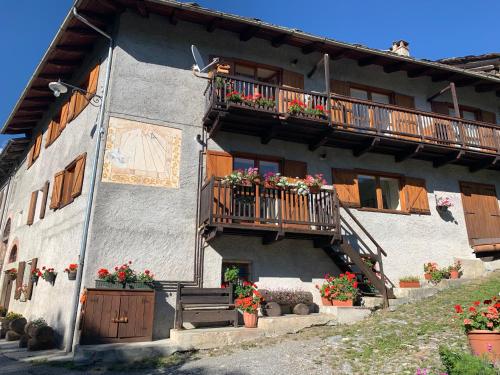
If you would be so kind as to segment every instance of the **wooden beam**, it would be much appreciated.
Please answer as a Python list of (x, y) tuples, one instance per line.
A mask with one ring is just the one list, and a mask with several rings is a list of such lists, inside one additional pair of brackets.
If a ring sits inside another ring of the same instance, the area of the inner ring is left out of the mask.
[(320, 147), (324, 145), (328, 142), (329, 138), (329, 137), (333, 132), (334, 131), (330, 128), (329, 130), (325, 132), (314, 142), (310, 144), (309, 145), (308, 147), (310, 151), (314, 151)]
[(178, 21), (176, 9), (173, 9), (169, 17), (169, 20), (170, 24), (175, 25), (177, 25)]
[(443, 73), (432, 75), (431, 75), (433, 83), (434, 82), (439, 82), (449, 80), (457, 73), (454, 72), (445, 72), (447, 73)]
[(149, 16), (149, 12), (145, 3), (144, 0), (136, 0), (136, 8), (138, 13), (144, 18), (148, 18)]
[(26, 101), (34, 103), (49, 103), (53, 102), (55, 98), (47, 97), (33, 97), (29, 98), (24, 98), (23, 102), (27, 102)]
[(86, 36), (97, 37), (98, 35), (98, 33), (92, 29), (87, 27), (88, 28), (80, 27), (69, 27), (64, 31), (67, 33), (74, 34), (80, 36)]
[(323, 43), (319, 42), (314, 42), (302, 47), (302, 53), (306, 55), (319, 50), (322, 45), (323, 47)]
[(20, 112), (22, 109), (22, 111), (31, 112), (31, 111), (36, 112), (43, 111), (47, 109), (48, 109), (49, 106), (44, 104), (35, 105), (29, 104), (21, 104), (21, 105), (19, 108)]
[(350, 51), (348, 48), (344, 48), (337, 51), (333, 52), (329, 54), (331, 60), (336, 60), (340, 59), (346, 55), (346, 53)]
[(407, 76), (410, 78), (415, 78), (423, 75), (428, 72), (431, 68), (429, 67), (421, 67), (423, 68), (419, 68), (407, 71)]
[(358, 60), (358, 65), (362, 67), (375, 64), (379, 59), (381, 57), (377, 56), (368, 56), (370, 57), (363, 58)]
[(108, 23), (110, 19), (109, 15), (95, 12), (88, 10), (80, 9), (82, 10), (78, 10), (78, 13), (86, 18), (90, 21), (98, 22), (99, 23), (106, 24)]
[(219, 113), (216, 118), (209, 132), (208, 137), (212, 139), (214, 138), (220, 129), (221, 128), (222, 120), (221, 122), (222, 118), (226, 115), (223, 115)]
[(56, 50), (69, 53), (84, 54), (92, 50), (92, 45), (85, 44), (83, 45), (56, 45)]
[(496, 96), (499, 97), (500, 97), (500, 90), (496, 91)]
[(479, 84), (475, 86), (475, 91), (480, 93), (483, 92), (491, 91), (496, 90), (500, 88), (500, 84), (498, 83), (482, 83), (484, 84)]
[(222, 19), (218, 17), (214, 17), (206, 26), (206, 31), (211, 33), (211, 32), (215, 31), (215, 30), (218, 26), (221, 20)]
[(260, 27), (254, 26), (248, 26), (246, 29), (241, 32), (239, 37), (240, 41), (244, 41), (245, 42), (249, 40), (253, 37), (254, 37), (256, 33), (260, 30)]
[(71, 78), (71, 74), (65, 73), (56, 74), (50, 73), (42, 73), (37, 76), (38, 79), (50, 80), (59, 79), (66, 79)]
[(74, 60), (67, 60), (55, 59), (51, 59), (46, 62), (49, 64), (64, 67), (75, 67), (80, 65), (82, 61), (82, 59)]
[(463, 78), (465, 79), (455, 80), (454, 82), (456, 87), (462, 87), (472, 85), (481, 80), (478, 78)]
[(453, 152), (446, 156), (437, 159), (433, 161), (433, 166), (434, 168), (438, 168), (453, 162), (460, 160), (465, 153), (465, 151), (461, 150), (459, 151)]
[(262, 238), (262, 244), (265, 245), (271, 244), (278, 241), (282, 240), (284, 237), (283, 233), (282, 233), (278, 231), (276, 232), (270, 232), (265, 234)]
[(483, 160), (469, 167), (470, 172), (474, 173), (483, 169), (485, 169), (489, 167), (493, 167), (500, 163), (500, 157), (498, 156), (497, 156), (492, 159), (490, 158)]
[(118, 13), (120, 13), (126, 10), (127, 9), (123, 6), (112, 0), (100, 0), (98, 5), (102, 5), (112, 11)]
[(395, 156), (395, 162), (399, 163), (410, 158), (414, 157), (420, 153), (424, 148), (424, 145), (420, 144), (417, 145), (417, 146), (404, 152), (400, 153)]
[(283, 34), (276, 37), (271, 40), (271, 45), (276, 48), (277, 48), (286, 43), (289, 37), (289, 34)]
[(388, 65), (384, 66), (383, 69), (385, 73), (391, 73), (402, 70), (402, 69), (406, 64), (406, 62), (398, 62)]
[(359, 157), (368, 152), (372, 150), (380, 141), (380, 137), (376, 137), (374, 138), (369, 140), (365, 142), (361, 145), (354, 148), (353, 150), (353, 154), (355, 157)]

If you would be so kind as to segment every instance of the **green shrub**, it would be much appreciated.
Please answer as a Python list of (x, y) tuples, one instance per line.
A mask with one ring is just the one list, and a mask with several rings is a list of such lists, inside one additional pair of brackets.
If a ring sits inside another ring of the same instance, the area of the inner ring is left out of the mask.
[(0, 317), (5, 317), (7, 313), (7, 309), (4, 307), (0, 305)]
[(43, 318), (39, 318), (34, 320), (30, 323), (35, 327), (40, 327), (49, 326)]
[(24, 317), (22, 315), (22, 314), (17, 313), (13, 312), (8, 312), (6, 316), (6, 318), (8, 321), (12, 321), (16, 319)]
[(497, 373), (493, 366), (485, 359), (480, 358), (464, 352), (453, 351), (444, 347), (440, 347), (439, 350), (440, 357), (448, 375), (497, 375)]

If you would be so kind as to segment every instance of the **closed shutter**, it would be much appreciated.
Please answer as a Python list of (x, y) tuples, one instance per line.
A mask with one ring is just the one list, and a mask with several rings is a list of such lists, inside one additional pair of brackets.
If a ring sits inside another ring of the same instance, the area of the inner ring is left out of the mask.
[(33, 224), (35, 214), (37, 198), (38, 196), (38, 190), (31, 193), (31, 197), (30, 202), (28, 214), (27, 223), (29, 225)]
[(82, 191), (82, 187), (83, 183), (85, 169), (86, 153), (81, 155), (76, 159), (75, 164), (75, 168), (74, 173), (71, 190), (71, 196), (74, 198), (80, 195)]
[(449, 104), (445, 102), (441, 102), (433, 101), (431, 103), (431, 108), (432, 112), (448, 115), (449, 115)]
[(356, 207), (360, 207), (360, 200), (358, 184), (357, 173), (351, 170), (337, 169), (332, 170), (333, 179), (333, 183), (340, 201), (346, 205)]
[(34, 162), (38, 157), (39, 157), (41, 149), (42, 140), (43, 136), (41, 132), (40, 134), (38, 134), (35, 140), (33, 154), (32, 158)]
[(289, 87), (303, 90), (304, 88), (304, 75), (302, 74), (286, 70), (283, 70), (282, 81), (282, 85), (286, 87)]
[(285, 160), (283, 167), (283, 175), (287, 177), (296, 178), (305, 178), (307, 174), (307, 164), (306, 162), (290, 160)]
[(233, 158), (231, 154), (225, 152), (213, 151), (207, 151), (206, 158), (206, 178), (208, 179), (213, 176), (218, 177), (223, 177), (229, 174), (233, 171)]
[(50, 208), (53, 209), (57, 209), (59, 206), (61, 202), (62, 191), (64, 176), (64, 171), (62, 171), (55, 174), (51, 199)]
[(75, 92), (72, 93), (69, 103), (68, 108), (68, 115), (67, 122), (69, 122), (71, 121), (77, 116), (76, 111), (77, 96), (79, 93), (75, 91)]
[(87, 100), (91, 100), (93, 93), (94, 95), (97, 91), (97, 87), (99, 74), (100, 65), (98, 63), (91, 71), (89, 75), (88, 81), (87, 92), (91, 94), (92, 95), (87, 95)]
[(16, 288), (14, 296), (14, 299), (18, 300), (20, 298), (21, 294), (21, 288), (23, 284), (24, 272), (26, 263), (24, 262), (19, 262), (18, 265), (16, 281)]
[(33, 258), (31, 262), (30, 272), (28, 285), (27, 290), (27, 300), (31, 300), (33, 289), (33, 283), (34, 285), (33, 277), (33, 273), (37, 267), (37, 264), (38, 258)]
[(415, 109), (415, 97), (402, 94), (396, 93), (394, 95), (394, 104), (403, 107), (411, 109)]
[(337, 80), (330, 80), (330, 91), (333, 93), (346, 96), (350, 96), (350, 87), (349, 82)]
[(424, 179), (409, 177), (405, 178), (404, 194), (406, 211), (413, 213), (430, 214), (429, 201), (427, 193), (426, 184)]
[(49, 185), (49, 181), (46, 181), (45, 183), (42, 191), (43, 191), (42, 199), (40, 211), (39, 218), (42, 219), (44, 218), (46, 210), (46, 206), (48, 197)]
[(60, 129), (59, 122), (55, 120), (52, 120), (48, 126), (46, 143), (45, 147), (47, 148), (49, 146), (57, 139), (60, 133)]
[(74, 117), (76, 117), (84, 110), (88, 103), (88, 101), (85, 95), (79, 92), (77, 92), (75, 96), (75, 112)]
[(496, 114), (492, 112), (486, 111), (481, 110), (481, 119), (482, 121), (491, 123), (496, 124)]
[(68, 121), (68, 117), (70, 104), (70, 101), (69, 101), (65, 103), (61, 108), (59, 123), (59, 132), (62, 132), (66, 126)]
[(30, 149), (29, 153), (27, 157), (27, 169), (28, 169), (32, 166), (33, 162), (33, 157), (35, 146), (35, 144), (33, 144)]

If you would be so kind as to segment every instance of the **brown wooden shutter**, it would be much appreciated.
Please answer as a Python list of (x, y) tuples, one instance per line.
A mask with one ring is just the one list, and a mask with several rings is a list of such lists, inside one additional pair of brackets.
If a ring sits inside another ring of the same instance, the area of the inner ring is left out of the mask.
[(23, 284), (24, 272), (26, 263), (24, 262), (19, 262), (18, 264), (16, 281), (15, 286), (16, 288), (14, 296), (14, 299), (18, 300), (21, 296), (21, 292), (20, 288), (21, 288)]
[[(97, 88), (99, 73), (100, 66), (98, 63), (91, 71), (89, 75), (88, 80), (87, 92), (92, 93), (90, 94), (95, 94), (97, 90)], [(87, 95), (87, 100), (91, 99), (92, 95)]]
[(284, 161), (283, 170), (283, 175), (287, 177), (296, 178), (305, 178), (307, 174), (307, 164), (306, 162), (290, 160), (286, 160)]
[(481, 121), (487, 122), (491, 123), (496, 124), (496, 114), (492, 112), (480, 110), (481, 116)]
[(64, 176), (64, 171), (62, 171), (55, 174), (51, 199), (50, 208), (53, 209), (57, 209), (59, 206), (61, 202), (62, 191)]
[(29, 225), (33, 224), (35, 214), (37, 198), (38, 196), (38, 190), (31, 193), (31, 197), (30, 202), (28, 214), (27, 223)]
[(415, 109), (415, 99), (413, 96), (403, 95), (405, 94), (394, 93), (394, 104), (403, 107), (411, 109)]
[(76, 109), (77, 97), (79, 93), (75, 91), (75, 92), (72, 93), (68, 106), (68, 111), (67, 122), (69, 122), (73, 120), (77, 115), (76, 113)]
[(47, 131), (46, 148), (52, 144), (57, 138), (59, 136), (60, 132), (59, 122), (55, 120), (52, 120), (49, 125)]
[(357, 175), (356, 171), (341, 169), (332, 169), (333, 183), (340, 201), (345, 204), (349, 206), (358, 207), (361, 205), (360, 200)]
[(37, 264), (38, 258), (33, 258), (31, 261), (30, 272), (28, 285), (27, 290), (27, 300), (31, 300), (33, 289), (34, 282), (32, 276), (34, 271), (37, 267)]
[(431, 104), (431, 108), (432, 112), (448, 115), (449, 115), (449, 104), (445, 102), (432, 101)]
[(403, 192), (404, 193), (405, 205), (406, 211), (413, 213), (430, 214), (429, 201), (427, 193), (426, 184), (424, 179), (409, 177), (405, 177), (405, 184)]
[(68, 117), (69, 111), (70, 101), (69, 101), (65, 103), (61, 108), (59, 123), (59, 132), (61, 132), (66, 126), (68, 121)]
[(350, 96), (350, 87), (349, 82), (343, 81), (335, 80), (331, 79), (333, 80), (330, 80), (330, 91), (333, 93), (346, 96)]
[(302, 74), (286, 70), (283, 70), (282, 79), (282, 85), (286, 87), (289, 87), (299, 89), (304, 89), (304, 75)]
[(231, 154), (225, 152), (215, 151), (207, 151), (206, 158), (206, 178), (208, 179), (213, 176), (218, 177), (223, 177), (229, 174), (233, 171), (233, 158)]
[(39, 217), (41, 219), (43, 219), (45, 215), (46, 210), (46, 206), (48, 197), (49, 185), (49, 181), (46, 181), (43, 188), (43, 192), (41, 205)]
[(35, 146), (35, 144), (33, 144), (30, 149), (29, 153), (27, 157), (27, 169), (28, 169), (32, 166), (33, 162), (33, 157)]
[(71, 196), (74, 198), (80, 195), (82, 191), (84, 176), (85, 168), (86, 152), (78, 157), (75, 161), (75, 167), (74, 171), (72, 184), (71, 189)]
[(34, 162), (38, 157), (39, 157), (41, 149), (42, 140), (43, 136), (41, 132), (40, 134), (38, 134), (35, 140), (32, 158)]

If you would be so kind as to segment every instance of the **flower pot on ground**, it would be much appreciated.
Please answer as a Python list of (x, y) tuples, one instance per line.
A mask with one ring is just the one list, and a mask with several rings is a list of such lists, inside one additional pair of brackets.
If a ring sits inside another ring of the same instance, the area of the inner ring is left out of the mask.
[(448, 267), (449, 274), (451, 279), (458, 279), (460, 276), (460, 271), (462, 267), (460, 260), (456, 260), (453, 265)]
[(425, 280), (430, 281), (432, 277), (431, 273), (425, 273), (424, 276)]
[(258, 319), (258, 310), (263, 300), (261, 293), (258, 291), (257, 286), (253, 283), (246, 281), (239, 285), (236, 286), (236, 292), (238, 297), (235, 301), (235, 306), (239, 311), (243, 313), (244, 323), (246, 328), (256, 328)]
[(450, 271), (450, 279), (458, 279), (459, 277), (459, 272), (455, 270), (451, 270), (453, 271)]
[(352, 307), (353, 305), (353, 301), (352, 299), (348, 300), (334, 300), (336, 299), (332, 300), (332, 304), (333, 306), (342, 307)]
[(472, 305), (467, 309), (463, 309), (461, 305), (455, 305), (455, 310), (463, 320), (463, 328), (467, 335), (470, 346), (473, 354), (477, 356), (487, 356), (490, 360), (495, 361), (500, 359), (500, 302), (498, 302), (496, 296), (488, 300), (480, 301), (474, 301)]
[(408, 276), (406, 277), (400, 278), (399, 283), (400, 288), (419, 288), (420, 286), (420, 282), (418, 277), (414, 276)]
[(353, 301), (357, 296), (359, 292), (358, 289), (358, 283), (356, 279), (356, 275), (347, 271), (345, 274), (341, 274), (337, 277), (329, 275), (325, 275), (325, 282), (320, 288), (317, 284), (316, 286), (320, 291), (321, 297), (330, 300), (333, 306), (353, 306)]
[(243, 316), (244, 324), (245, 328), (257, 328), (258, 322), (258, 315), (257, 311), (250, 313), (245, 311), (243, 312)]

